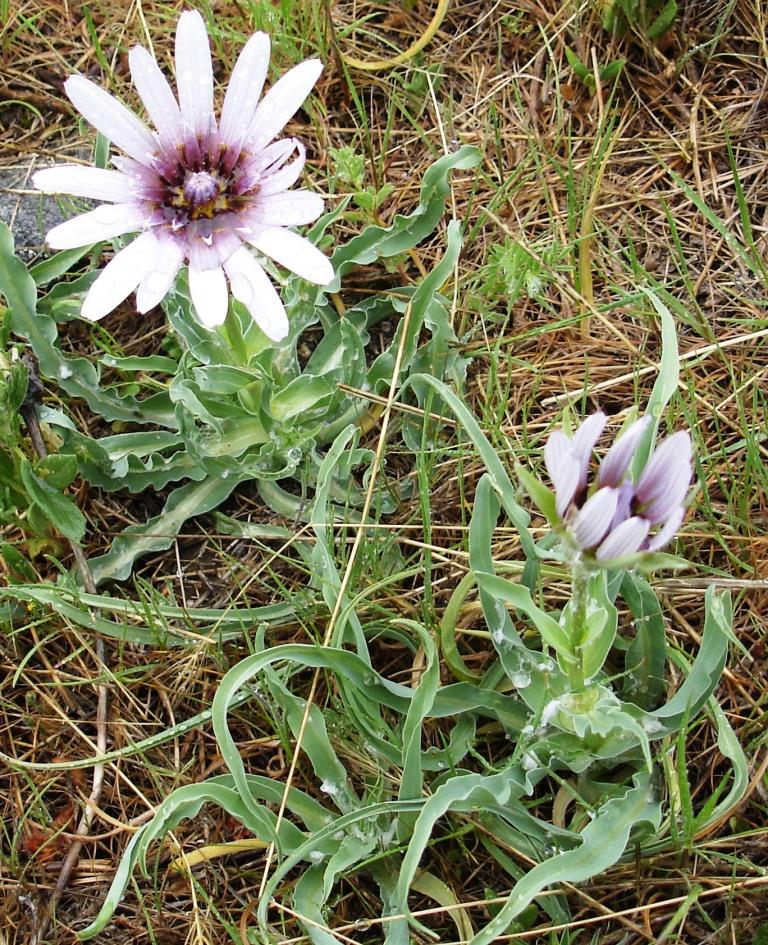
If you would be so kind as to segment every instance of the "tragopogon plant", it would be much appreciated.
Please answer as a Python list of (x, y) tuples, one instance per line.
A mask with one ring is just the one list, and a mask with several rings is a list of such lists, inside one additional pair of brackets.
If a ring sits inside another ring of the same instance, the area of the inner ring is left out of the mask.
[[(677, 521), (690, 477), (690, 455), (673, 436), (651, 453), (655, 416), (629, 428), (602, 460), (594, 486), (632, 492), (615, 530), (634, 517), (648, 524), (617, 541), (622, 557), (598, 558), (597, 551), (612, 533), (607, 514), (585, 548), (574, 537), (575, 523), (588, 501), (589, 465), (603, 418), (589, 419), (573, 437), (555, 436), (558, 500), (542, 482), (531, 490), (552, 517), (562, 547), (534, 543), (507, 469), (460, 398), (437, 379), (422, 374), (408, 382), (432, 388), (459, 422), (487, 469), (477, 485), (469, 532), (469, 571), (440, 617), (439, 651), (431, 634), (414, 620), (394, 620), (388, 630), (379, 616), (355, 613), (353, 588), (343, 592), (328, 514), (334, 469), (365, 461), (365, 452), (349, 447), (351, 430), (340, 433), (322, 464), (313, 518), (312, 581), (330, 609), (342, 594), (342, 605), (330, 644), (267, 647), (262, 633), (255, 653), (227, 672), (214, 699), (212, 724), (229, 773), (173, 792), (130, 842), (101, 912), (81, 936), (92, 937), (108, 924), (137, 864), (146, 872), (150, 845), (208, 802), (224, 806), (264, 844), (275, 842), (280, 855), (254, 913), (253, 941), (269, 942), (285, 936), (270, 925), (270, 903), (285, 897), (314, 945), (346, 941), (344, 933), (334, 934), (333, 902), (345, 873), (365, 871), (379, 891), (385, 945), (405, 945), (414, 934), (433, 935), (408, 909), (411, 891), (444, 900), (425, 854), (435, 841), (477, 824), (477, 839), (500, 867), (496, 895), (507, 897), (494, 917), (476, 922), (462, 910), (460, 936), (472, 945), (490, 945), (515, 922), (517, 931), (530, 926), (542, 912), (559, 924), (569, 920), (565, 897), (539, 895), (548, 887), (583, 881), (615, 864), (626, 854), (667, 849), (679, 835), (680, 809), (664, 797), (663, 774), (674, 779), (674, 768), (663, 764), (672, 742), (681, 750), (683, 730), (708, 702), (718, 733), (718, 746), (731, 765), (712, 802), (693, 814), (690, 830), (703, 831), (743, 796), (749, 780), (745, 757), (713, 695), (725, 662), (731, 616), (729, 594), (708, 589), (702, 644), (692, 663), (666, 645), (663, 612), (651, 585), (640, 572), (672, 560), (642, 545), (662, 542), (655, 521)], [(248, 694), (255, 679), (266, 690), (295, 737), (302, 731), (304, 752), (317, 780), (320, 801), (293, 787), (287, 794), (284, 819), (275, 818), (283, 789), (265, 778), (249, 775), (228, 722), (229, 710)], [(474, 585), (478, 591), (493, 657), (480, 675), (461, 656), (458, 629), (464, 601)], [(410, 687), (388, 679), (376, 665), (370, 641), (390, 631), (423, 655), (423, 669)], [(519, 531), (526, 563), (494, 558), (494, 530), (501, 508)], [(303, 669), (322, 668), (333, 681), (324, 710), (307, 707), (298, 691)], [(551, 611), (533, 601), (532, 588), (548, 603), (548, 580), (565, 578), (574, 564), (585, 570), (566, 605)], [(666, 697), (665, 664), (671, 658), (685, 678), (674, 696)], [(328, 726), (333, 718), (354, 718), (355, 730), (345, 729), (342, 755)], [(377, 778), (354, 778), (354, 757), (376, 758)], [(510, 849), (523, 852), (532, 865), (526, 871), (508, 855)], [(439, 659), (457, 681), (440, 677)]]
[[(343, 198), (301, 237), (288, 228), (315, 220), (324, 208), (321, 197), (306, 190), (289, 191), (304, 166), (304, 146), (294, 138), (273, 140), (310, 91), (321, 70), (316, 59), (301, 63), (279, 79), (259, 102), (269, 56), (269, 40), (261, 33), (251, 38), (239, 57), (216, 122), (209, 45), (201, 15), (185, 12), (179, 22), (176, 45), (178, 103), (154, 59), (138, 46), (129, 54), (133, 79), (157, 131), (151, 129), (119, 102), (80, 75), (69, 79), (66, 88), (77, 108), (125, 153), (112, 159), (117, 168), (70, 166), (41, 170), (34, 180), (41, 189), (108, 201), (52, 230), (48, 240), (62, 251), (28, 270), (14, 254), (10, 233), (0, 223), (0, 292), (8, 299), (10, 329), (33, 349), (44, 380), (85, 403), (104, 422), (119, 425), (112, 435), (93, 437), (62, 410), (44, 406), (40, 418), (60, 436), (63, 452), (76, 456), (79, 474), (102, 489), (139, 491), (174, 486), (160, 515), (125, 530), (105, 555), (90, 561), (96, 583), (128, 577), (138, 556), (167, 548), (188, 518), (220, 507), (240, 482), (256, 480), (263, 499), (277, 512), (295, 517), (309, 509), (324, 449), (349, 424), (368, 429), (380, 408), (366, 399), (388, 393), (396, 363), (402, 380), (413, 370), (428, 371), (461, 384), (466, 361), (459, 353), (441, 286), (450, 278), (462, 243), (458, 222), (447, 226), (445, 256), (413, 282), (359, 295), (348, 306), (340, 293), (342, 277), (351, 270), (404, 255), (437, 228), (443, 214), (451, 173), (477, 166), (480, 152), (466, 146), (443, 156), (425, 172), (417, 206), (408, 214), (396, 214), (388, 225), (369, 225), (327, 257), (316, 244), (329, 244), (331, 227), (347, 206)], [(60, 326), (76, 317), (101, 318), (135, 290), (139, 312), (161, 303), (170, 327), (158, 350), (139, 356), (126, 353), (114, 339), (96, 360), (67, 354), (58, 339)], [(112, 239), (115, 255), (102, 271), (68, 275), (92, 247), (82, 243)], [(362, 502), (343, 482), (336, 491), (340, 501)], [(104, 166), (108, 153), (102, 140), (96, 150)], [(377, 327), (386, 320), (395, 325), (395, 332)]]

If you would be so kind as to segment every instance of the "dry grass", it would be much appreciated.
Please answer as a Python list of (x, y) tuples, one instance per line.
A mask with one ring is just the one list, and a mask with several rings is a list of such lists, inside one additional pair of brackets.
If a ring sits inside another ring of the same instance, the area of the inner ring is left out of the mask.
[[(535, 451), (567, 401), (579, 411), (598, 405), (617, 417), (650, 392), (660, 349), (656, 322), (637, 285), (661, 285), (678, 318), (683, 370), (669, 425), (691, 425), (699, 458), (700, 494), (680, 546), (696, 565), (696, 576), (661, 583), (674, 640), (692, 652), (702, 626), (702, 579), (735, 580), (738, 638), (719, 697), (752, 762), (749, 798), (718, 830), (696, 838), (690, 852), (642, 860), (567, 893), (574, 917), (569, 933), (532, 931), (516, 941), (653, 943), (676, 915), (666, 940), (694, 944), (752, 942), (768, 918), (764, 720), (768, 558), (766, 476), (766, 216), (768, 204), (766, 11), (760, 0), (690, 0), (659, 50), (636, 36), (617, 41), (602, 31), (589, 3), (527, 0), (452, 3), (436, 39), (413, 68), (346, 74), (339, 52), (376, 57), (389, 49), (370, 35), (344, 33), (371, 9), (386, 10), (369, 27), (402, 49), (426, 28), (433, 6), (317, 1), (301, 13), (295, 47), (281, 34), (277, 65), (317, 47), (329, 63), (319, 86), (313, 126), (299, 117), (296, 129), (311, 146), (312, 171), (317, 188), (335, 191), (330, 149), (349, 144), (368, 156), (370, 183), (395, 185), (381, 218), (413, 206), (422, 169), (454, 141), (478, 144), (486, 155), (480, 173), (454, 180), (451, 212), (466, 223), (466, 242), (455, 289), (455, 322), (474, 361), (467, 397), (499, 451)], [(107, 643), (107, 666), (98, 665), (92, 639), (60, 619), (35, 610), (0, 643), (0, 747), (11, 755), (43, 763), (93, 755), (94, 682), (110, 682), (109, 747), (119, 749), (207, 708), (221, 674), (245, 652), (245, 645), (168, 651)], [(9, 167), (73, 153), (82, 143), (60, 83), (75, 68), (130, 98), (125, 50), (150, 30), (156, 53), (166, 58), (178, 4), (133, 3), (126, 8), (94, 0), (90, 25), (76, 3), (20, 0), (0, 35), (0, 162)], [(109, 764), (92, 835), (59, 913), (52, 942), (64, 943), (98, 905), (129, 835), (171, 789), (222, 769), (210, 728), (202, 726), (143, 754)], [(26, 943), (72, 834), (76, 806), (88, 792), (89, 772), (0, 772), (0, 943)], [(196, 870), (194, 879), (160, 869), (130, 894), (107, 940), (117, 942), (228, 941), (246, 927), (263, 871), (263, 853), (254, 852)], [(302, 582), (293, 548), (232, 539), (202, 520), (189, 526), (171, 552), (144, 560), (137, 569), (140, 592), (192, 606), (254, 606)], [(448, 440), (430, 466), (431, 531), (428, 548), (418, 498), (387, 521), (386, 536), (413, 566), (431, 554), (430, 592), (438, 615), (466, 568), (466, 524), (479, 462)], [(476, 825), (434, 844), (431, 864), (477, 921), (488, 915), (485, 890), (499, 887)], [(236, 713), (237, 739), (251, 771), (284, 779), (292, 756), (290, 741), (270, 717), (268, 705)], [(515, 239), (540, 261), (549, 286), (543, 300), (489, 296), (491, 246)], [(78, 498), (90, 519), (88, 555), (99, 554), (125, 525), (152, 515), (161, 497), (105, 494), (83, 486)], [(360, 944), (382, 940), (375, 924), (367, 931), (348, 923), (379, 912), (364, 878), (344, 889), (330, 924)], [(695, 801), (710, 793), (723, 763), (706, 720), (688, 736), (689, 772)], [(250, 23), (247, 2), (214, 4), (223, 78)], [(185, 850), (240, 837), (236, 821), (206, 811), (176, 835)], [(418, 578), (391, 584), (368, 605), (407, 616), (421, 611), (425, 588)], [(588, 64), (628, 60), (616, 87), (585, 88), (566, 63), (566, 45)], [(133, 354), (154, 350), (162, 319), (144, 322), (139, 339), (128, 309), (108, 327)], [(242, 488), (225, 511), (244, 519), (274, 521), (251, 488)], [(328, 617), (308, 612), (302, 623), (284, 627), (280, 640), (322, 640)], [(388, 443), (388, 475), (413, 475), (413, 462), (393, 434)], [(423, 899), (442, 942), (456, 939), (449, 913)], [(442, 253), (438, 236), (403, 269), (408, 279)], [(409, 654), (382, 643), (382, 666), (410, 674)], [(516, 540), (500, 528), (495, 551), (499, 558), (520, 556)], [(488, 658), (477, 638), (466, 637), (466, 657), (476, 669)], [(366, 766), (349, 733), (340, 732), (353, 765)], [(344, 287), (350, 298), (372, 291), (364, 276)], [(294, 783), (316, 790), (301, 758)], [(40, 557), (39, 574), (52, 578), (56, 566)], [(697, 902), (679, 911), (693, 887), (702, 889)], [(286, 944), (298, 928), (285, 914)], [(84, 410), (74, 414), (85, 428), (94, 421)]]

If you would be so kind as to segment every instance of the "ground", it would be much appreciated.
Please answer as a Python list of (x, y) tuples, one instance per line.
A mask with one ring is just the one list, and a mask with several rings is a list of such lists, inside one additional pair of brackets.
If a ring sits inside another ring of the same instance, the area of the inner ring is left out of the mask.
[[(602, 27), (599, 2), (548, 0), (451, 2), (434, 38), (407, 62), (365, 72), (344, 60), (388, 58), (424, 35), (438, 7), (434, 0), (380, 4), (335, 0), (273, 4), (197, 2), (210, 27), (222, 86), (246, 35), (258, 27), (272, 31), (274, 75), (311, 54), (327, 64), (313, 99), (291, 127), (308, 144), (310, 185), (334, 202), (351, 190), (337, 163), (345, 145), (363, 157), (364, 188), (384, 192), (376, 212), (384, 224), (415, 205), (421, 174), (434, 159), (464, 143), (479, 146), (484, 158), (477, 171), (454, 175), (447, 215), (464, 222), (464, 249), (448, 295), (461, 353), (471, 358), (465, 397), (500, 456), (539, 465), (543, 438), (569, 403), (578, 414), (600, 407), (617, 419), (651, 392), (660, 353), (660, 326), (643, 288), (655, 290), (677, 319), (682, 379), (665, 417), (668, 429), (692, 429), (699, 486), (676, 550), (692, 561), (691, 571), (654, 581), (666, 608), (669, 639), (692, 655), (702, 633), (703, 589), (712, 582), (733, 590), (735, 642), (717, 695), (750, 761), (750, 781), (745, 801), (713, 828), (662, 854), (630, 860), (585, 885), (565, 890), (574, 918), (568, 930), (549, 931), (546, 914), (515, 940), (546, 943), (767, 942), (765, 678), (768, 559), (766, 469), (768, 105), (768, 14), (760, 0), (682, 1), (671, 29), (655, 39), (640, 27), (619, 34)], [(207, 709), (222, 674), (253, 646), (252, 627), (237, 641), (172, 648), (106, 642), (102, 659), (91, 634), (56, 614), (33, 609), (0, 636), (1, 749), (13, 757), (51, 764), (94, 755), (97, 684), (108, 684), (108, 748), (116, 751)], [(127, 69), (127, 49), (148, 37), (166, 66), (180, 4), (145, 0), (126, 7), (99, 0), (87, 6), (6, 0), (1, 30), (0, 219), (11, 223), (23, 259), (43, 253), (42, 235), (72, 207), (30, 195), (30, 171), (54, 160), (88, 155), (93, 132), (79, 123), (62, 92), (62, 81), (77, 69), (135, 104)], [(427, 514), (416, 490), (380, 522), (384, 542), (367, 537), (353, 578), (364, 590), (386, 576), (385, 547), (400, 553), (404, 577), (383, 581), (368, 604), (380, 618), (421, 616), (434, 627), (466, 569), (467, 523), (481, 463), (448, 429), (428, 463), (416, 465), (393, 424), (385, 444), (386, 473), (401, 483), (414, 476), (430, 499)], [(170, 551), (142, 558), (131, 582), (113, 585), (111, 593), (145, 601), (149, 620), (159, 620), (162, 604), (226, 609), (279, 602), (303, 584), (302, 566), (291, 542), (233, 537), (208, 515), (187, 524)], [(95, 914), (133, 829), (174, 788), (220, 772), (223, 764), (209, 725), (203, 723), (153, 748), (109, 762), (91, 830), (46, 940), (60, 945)], [(91, 769), (17, 771), (0, 768), (0, 943), (28, 943), (56, 882), (83, 798), (90, 792)], [(102, 942), (239, 941), (265, 868), (262, 850), (198, 867), (191, 876), (166, 869), (167, 856), (133, 887)], [(488, 920), (487, 897), (508, 889), (481, 841), (482, 829), (468, 818), (468, 830), (439, 838), (429, 864), (475, 921)], [(87, 557), (102, 554), (118, 531), (157, 512), (163, 496), (106, 493), (82, 483), (73, 494), (89, 519)], [(293, 757), (291, 739), (260, 702), (234, 712), (238, 743), (251, 771), (284, 780)], [(710, 718), (704, 715), (683, 741), (693, 805), (702, 805), (724, 768)], [(153, 354), (165, 319), (159, 309), (140, 322), (127, 302), (108, 327), (131, 354)], [(233, 818), (207, 809), (174, 834), (184, 851), (237, 838), (243, 833)], [(375, 889), (364, 874), (351, 876), (334, 901), (331, 926), (378, 915)], [(302, 526), (275, 516), (247, 484), (222, 509), (237, 520), (287, 526), (306, 540)], [(317, 695), (352, 766), (364, 773), (368, 761), (323, 683)], [(312, 611), (276, 630), (271, 643), (322, 639), (327, 614)], [(412, 282), (444, 252), (445, 226), (400, 264), (400, 275)], [(378, 657), (393, 679), (420, 671), (413, 654), (391, 638), (381, 642)], [(33, 562), (40, 579), (55, 579), (58, 558), (71, 567), (65, 546), (43, 548)], [(469, 634), (461, 650), (470, 668), (483, 668), (491, 655)], [(450, 911), (437, 909), (430, 921), (443, 942), (456, 939)], [(520, 557), (516, 538), (500, 528), (494, 550), (498, 559)], [(323, 798), (305, 762), (299, 758), (294, 783)], [(350, 237), (366, 214), (337, 223), (335, 239)], [(348, 298), (370, 290), (368, 274), (343, 286)], [(380, 941), (375, 927), (346, 933), (348, 942)], [(97, 429), (85, 406), (70, 405), (84, 428)], [(286, 914), (283, 941), (305, 941)], [(85, 352), (88, 339), (73, 326), (67, 342)], [(9, 526), (3, 540), (25, 548), (23, 535)], [(375, 449), (381, 431), (373, 426), (366, 442)], [(471, 609), (462, 625), (481, 625)]]

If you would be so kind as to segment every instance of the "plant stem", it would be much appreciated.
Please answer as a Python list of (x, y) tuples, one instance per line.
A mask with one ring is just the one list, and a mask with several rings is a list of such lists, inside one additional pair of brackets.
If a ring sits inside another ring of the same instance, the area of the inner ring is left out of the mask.
[(590, 573), (579, 561), (574, 561), (572, 575), (572, 589), (571, 602), (573, 631), (571, 637), (572, 653), (575, 661), (569, 664), (568, 673), (572, 689), (583, 689), (584, 683), (581, 649), (586, 627), (587, 615), (588, 589)]

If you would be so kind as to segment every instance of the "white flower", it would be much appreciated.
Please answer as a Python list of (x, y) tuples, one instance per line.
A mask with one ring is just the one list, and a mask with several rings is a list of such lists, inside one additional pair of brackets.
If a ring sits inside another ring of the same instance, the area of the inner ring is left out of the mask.
[(154, 133), (119, 101), (82, 76), (71, 76), (64, 85), (68, 95), (82, 115), (127, 155), (113, 158), (114, 171), (68, 164), (36, 172), (32, 181), (39, 190), (101, 200), (107, 203), (51, 229), (46, 240), (55, 249), (72, 248), (134, 232), (140, 234), (109, 262), (86, 294), (81, 315), (94, 321), (103, 317), (136, 290), (136, 307), (142, 314), (158, 304), (171, 287), (181, 266), (188, 264), (191, 297), (197, 317), (208, 329), (224, 323), (228, 306), (228, 287), (269, 337), (279, 342), (288, 332), (287, 317), (279, 295), (246, 243), (308, 281), (324, 286), (334, 278), (330, 261), (312, 244), (287, 228), (310, 223), (323, 212), (322, 198), (306, 190), (287, 191), (299, 177), (305, 161), (305, 148), (296, 138), (273, 140), (307, 97), (323, 68), (318, 60), (306, 60), (281, 77), (259, 102), (269, 63), (269, 36), (257, 32), (244, 47), (233, 70), (218, 125), (213, 112), (213, 74), (209, 43), (203, 19), (198, 12), (184, 12), (178, 22), (175, 53), (178, 102), (154, 58), (140, 45), (130, 50), (129, 61), (133, 82), (155, 127)]

